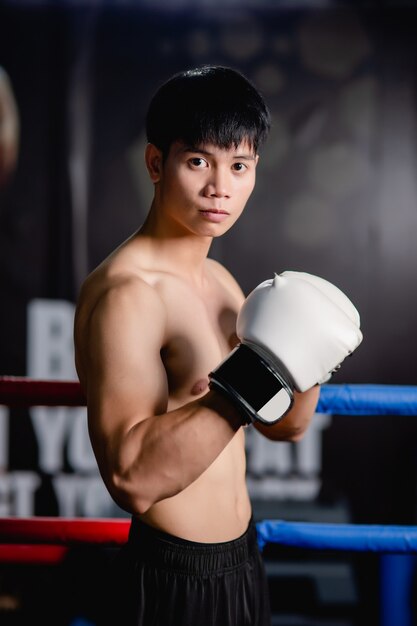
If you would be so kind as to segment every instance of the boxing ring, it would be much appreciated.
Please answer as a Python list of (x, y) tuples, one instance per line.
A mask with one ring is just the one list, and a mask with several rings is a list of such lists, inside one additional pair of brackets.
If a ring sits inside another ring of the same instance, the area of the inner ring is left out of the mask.
[[(290, 548), (325, 551), (374, 553), (380, 555), (380, 626), (410, 626), (414, 623), (410, 606), (412, 581), (414, 576), (417, 550), (417, 526), (396, 526), (292, 522), (277, 520), (264, 520), (257, 523), (258, 542), (261, 549), (271, 543)], [(16, 518), (17, 517), (0, 518), (0, 563), (55, 563), (62, 559), (70, 548), (76, 546), (121, 546), (127, 539), (130, 523), (130, 519), (99, 519), (48, 517)], [(343, 385), (331, 384), (322, 386), (316, 413), (336, 415), (417, 415), (417, 387), (392, 385)], [(47, 406), (85, 406), (85, 400), (78, 383), (70, 381), (44, 381), (13, 377), (0, 377), (0, 404), (12, 407)]]

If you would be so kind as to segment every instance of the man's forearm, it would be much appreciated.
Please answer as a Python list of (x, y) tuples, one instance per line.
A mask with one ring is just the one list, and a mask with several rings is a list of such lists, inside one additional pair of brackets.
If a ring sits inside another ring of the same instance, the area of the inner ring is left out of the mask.
[(269, 439), (277, 441), (297, 441), (301, 439), (307, 430), (315, 411), (319, 397), (321, 387), (317, 385), (302, 393), (294, 392), (294, 404), (290, 411), (278, 422), (270, 426), (257, 423), (254, 424), (257, 430)]
[(151, 417), (137, 423), (123, 438), (118, 447), (117, 458), (110, 459), (108, 466), (117, 467), (106, 480), (110, 493), (121, 506), (132, 513), (142, 513), (158, 501), (176, 495), (197, 479), (213, 462), (232, 439), (241, 426), (242, 420), (239, 414), (232, 404), (216, 392), (210, 391), (203, 397), (171, 412)]

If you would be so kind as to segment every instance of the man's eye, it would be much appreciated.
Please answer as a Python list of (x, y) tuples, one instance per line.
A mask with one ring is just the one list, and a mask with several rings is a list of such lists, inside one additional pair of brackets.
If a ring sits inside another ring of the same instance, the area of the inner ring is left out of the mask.
[(190, 163), (195, 167), (200, 168), (206, 167), (207, 166), (207, 162), (202, 158), (198, 157), (193, 157), (195, 158), (190, 159)]
[(246, 165), (242, 163), (238, 162), (233, 164), (233, 169), (236, 171), (240, 172), (245, 170), (246, 169)]

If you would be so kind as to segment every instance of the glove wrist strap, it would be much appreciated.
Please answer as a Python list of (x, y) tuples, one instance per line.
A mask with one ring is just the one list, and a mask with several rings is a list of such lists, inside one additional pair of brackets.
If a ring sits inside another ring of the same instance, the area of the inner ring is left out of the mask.
[(209, 374), (210, 388), (214, 389), (225, 395), (237, 405), (242, 411), (244, 423), (249, 423), (257, 421), (270, 425), (279, 421), (288, 411), (291, 407), (293, 402), (293, 392), (290, 384), (272, 365), (264, 351), (260, 351), (257, 347), (240, 343), (219, 366)]

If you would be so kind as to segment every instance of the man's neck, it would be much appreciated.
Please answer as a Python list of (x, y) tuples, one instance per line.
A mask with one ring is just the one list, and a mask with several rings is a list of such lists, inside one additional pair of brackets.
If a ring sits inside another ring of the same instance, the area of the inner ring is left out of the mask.
[(175, 273), (196, 284), (201, 284), (204, 278), (206, 261), (212, 241), (212, 237), (199, 236), (189, 232), (182, 231), (170, 223), (159, 221), (151, 211), (137, 235), (142, 241), (147, 243), (148, 249), (155, 260), (157, 266), (168, 271)]

